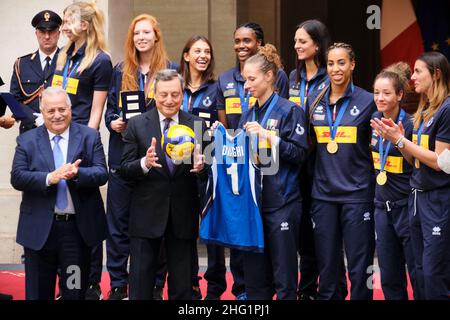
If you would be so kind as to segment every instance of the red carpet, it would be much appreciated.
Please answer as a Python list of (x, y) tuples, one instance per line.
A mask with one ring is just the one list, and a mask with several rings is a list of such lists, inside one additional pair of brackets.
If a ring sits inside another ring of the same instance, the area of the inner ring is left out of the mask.
[[(23, 271), (0, 271), (0, 292), (6, 294), (12, 294), (15, 300), (23, 300), (25, 297), (25, 275)], [(384, 296), (380, 287), (379, 274), (374, 275), (374, 300), (383, 300)], [(103, 272), (101, 285), (103, 296), (107, 297), (109, 290), (109, 275), (107, 272)], [(227, 278), (228, 288), (222, 297), (223, 300), (229, 299), (233, 301), (234, 297), (231, 293), (232, 276), (230, 272), (227, 272)], [(201, 290), (204, 297), (206, 294), (206, 282), (203, 278), (200, 282)], [(412, 291), (410, 286), (408, 286), (409, 297), (412, 299)], [(165, 299), (167, 299), (166, 287), (164, 293)]]

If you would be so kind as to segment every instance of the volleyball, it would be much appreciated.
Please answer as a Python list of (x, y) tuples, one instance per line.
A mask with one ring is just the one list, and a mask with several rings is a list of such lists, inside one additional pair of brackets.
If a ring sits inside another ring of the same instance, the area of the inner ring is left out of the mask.
[(195, 141), (195, 135), (192, 129), (184, 125), (177, 124), (172, 126), (163, 133), (161, 144), (162, 148), (167, 155), (172, 159), (176, 161), (182, 161), (182, 160), (190, 157), (194, 149)]

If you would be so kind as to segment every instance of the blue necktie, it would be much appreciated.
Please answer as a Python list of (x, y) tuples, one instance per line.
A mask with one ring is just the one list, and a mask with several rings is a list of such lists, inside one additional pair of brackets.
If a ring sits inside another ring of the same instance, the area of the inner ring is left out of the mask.
[[(67, 185), (65, 180), (61, 180), (57, 185), (56, 206), (58, 209), (63, 210), (68, 207), (67, 192)], [(55, 167), (56, 169), (60, 167), (64, 164), (64, 159), (62, 151), (59, 145), (59, 141), (63, 138), (61, 136), (57, 135), (53, 137), (54, 142), (53, 153)]]
[[(175, 165), (170, 157), (165, 152), (166, 162), (168, 167), (171, 175), (173, 174), (175, 169)], [(170, 127), (170, 123), (172, 119), (170, 118), (165, 118), (164, 120), (165, 126), (164, 124), (163, 135)]]

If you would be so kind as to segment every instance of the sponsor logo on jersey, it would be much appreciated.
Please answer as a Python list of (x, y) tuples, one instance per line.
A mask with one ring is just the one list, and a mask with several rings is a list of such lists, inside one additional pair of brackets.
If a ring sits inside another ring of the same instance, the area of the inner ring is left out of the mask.
[[(420, 146), (425, 148), (428, 149), (429, 149), (429, 135), (422, 134), (421, 137), (421, 141)], [(417, 134), (413, 134), (413, 136), (412, 140), (414, 144), (417, 144), (418, 141)]]
[(365, 212), (363, 215), (364, 221), (369, 221), (371, 220), (371, 216), (370, 212)]
[(226, 85), (226, 89), (230, 89), (234, 88), (234, 82), (230, 82)]
[(430, 127), (432, 124), (434, 120), (434, 117), (433, 117), (427, 122), (426, 127)]
[[(357, 142), (357, 127), (339, 126), (334, 140), (338, 143), (348, 143), (353, 144)], [(316, 134), (318, 143), (328, 143), (330, 140), (330, 131), (328, 126), (316, 126), (314, 127)]]
[[(386, 162), (384, 170), (391, 173), (399, 174), (403, 173), (403, 157), (399, 156), (388, 156)], [(375, 169), (380, 170), (380, 156), (378, 152), (376, 152), (372, 151), (372, 154), (374, 166)]]

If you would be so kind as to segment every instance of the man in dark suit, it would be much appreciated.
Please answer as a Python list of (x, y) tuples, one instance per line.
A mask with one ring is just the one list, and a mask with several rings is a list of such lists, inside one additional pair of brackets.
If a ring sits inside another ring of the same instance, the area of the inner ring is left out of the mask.
[(17, 145), (11, 172), (11, 183), (14, 188), (23, 192), (16, 241), (25, 248), (26, 299), (54, 299), (57, 268), (59, 268), (63, 286), (61, 294), (63, 299), (84, 299), (88, 279), (91, 248), (106, 239), (107, 231), (104, 207), (99, 188), (106, 183), (108, 177), (103, 147), (97, 130), (71, 122), (71, 102), (66, 92), (59, 88), (49, 88), (42, 92), (41, 110), (44, 120), (44, 125), (20, 135), (17, 139)]
[[(53, 11), (45, 10), (36, 14), (33, 18), (31, 23), (35, 30), (36, 37), (39, 45), (39, 49), (33, 53), (20, 57), (15, 61), (10, 86), (10, 92), (14, 95), (17, 100), (33, 110), (34, 113), (39, 114), (39, 97), (43, 89), (51, 85), (51, 79), (55, 69), (59, 50), (57, 46), (60, 34), (60, 27), (62, 23), (61, 17)], [(20, 134), (35, 127), (34, 119), (21, 121), (20, 130)]]
[(130, 299), (152, 299), (161, 241), (164, 239), (169, 277), (168, 284), (169, 299), (179, 299), (188, 300), (192, 299), (191, 274), (191, 251), (197, 237), (200, 210), (199, 193), (197, 187), (198, 179), (207, 179), (203, 155), (200, 154), (200, 144), (195, 145), (194, 156), (186, 163), (175, 165), (161, 148), (162, 133), (172, 125), (181, 124), (192, 128), (196, 134), (196, 141), (202, 141), (202, 134), (206, 129), (206, 124), (202, 119), (180, 110), (183, 98), (183, 79), (175, 70), (161, 70), (155, 77), (155, 97), (156, 107), (140, 116), (133, 117), (129, 122), (123, 138), (124, 146), (121, 170), (124, 176), (135, 180), (136, 185), (132, 193), (129, 228), (130, 240), (130, 280), (129, 285)]

